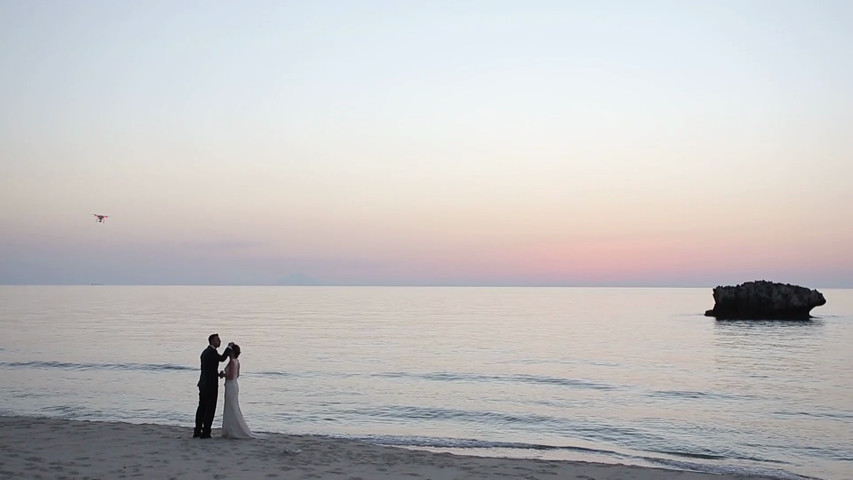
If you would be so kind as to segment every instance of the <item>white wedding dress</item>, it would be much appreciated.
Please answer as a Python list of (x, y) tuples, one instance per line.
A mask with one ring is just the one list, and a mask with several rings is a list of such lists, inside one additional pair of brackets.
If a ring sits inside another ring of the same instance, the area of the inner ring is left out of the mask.
[(239, 405), (239, 386), (238, 381), (240, 366), (238, 359), (232, 358), (226, 368), (225, 393), (225, 399), (224, 410), (222, 420), (222, 437), (238, 439), (255, 438), (245, 421)]

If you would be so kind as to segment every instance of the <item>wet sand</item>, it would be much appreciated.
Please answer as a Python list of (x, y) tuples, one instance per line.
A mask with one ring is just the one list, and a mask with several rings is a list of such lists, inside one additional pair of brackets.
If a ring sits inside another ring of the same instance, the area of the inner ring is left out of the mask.
[(191, 427), (113, 422), (79, 421), (30, 417), (0, 417), (0, 478), (5, 479), (256, 479), (319, 479), (342, 480), (375, 479), (412, 479), (458, 480), (495, 479), (559, 480), (566, 479), (603, 480), (625, 479), (644, 480), (725, 480), (755, 478), (619, 465), (566, 461), (473, 457), (372, 445), (357, 441), (306, 435), (264, 434), (261, 439), (231, 440), (218, 437), (218, 429), (214, 429), (212, 439), (193, 439)]

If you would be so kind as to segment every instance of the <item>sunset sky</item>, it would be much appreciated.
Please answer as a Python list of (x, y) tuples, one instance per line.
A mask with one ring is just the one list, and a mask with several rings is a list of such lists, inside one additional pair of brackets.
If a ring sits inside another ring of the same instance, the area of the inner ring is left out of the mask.
[[(764, 279), (816, 287), (853, 286), (853, 2), (799, 1), (360, 1), (0, 1), (0, 284), (211, 284), (709, 286)], [(95, 222), (94, 213), (110, 215), (104, 224)]]

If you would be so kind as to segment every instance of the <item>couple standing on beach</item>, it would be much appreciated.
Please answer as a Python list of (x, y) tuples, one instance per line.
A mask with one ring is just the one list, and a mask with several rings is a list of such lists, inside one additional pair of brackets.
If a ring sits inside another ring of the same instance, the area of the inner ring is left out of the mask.
[[(238, 358), (241, 352), (240, 346), (230, 342), (221, 355), (217, 350), (221, 344), (218, 334), (212, 334), (208, 337), (209, 345), (201, 354), (201, 372), (198, 384), (199, 392), (199, 402), (195, 419), (194, 438), (210, 438), (212, 423), (214, 418), (218, 396), (218, 384), (221, 377), (225, 377), (225, 404), (223, 414), (222, 437), (229, 438), (254, 438), (244, 419), (239, 404), (239, 386), (237, 381), (240, 371), (240, 364)], [(223, 371), (218, 371), (219, 363), (231, 359)]]

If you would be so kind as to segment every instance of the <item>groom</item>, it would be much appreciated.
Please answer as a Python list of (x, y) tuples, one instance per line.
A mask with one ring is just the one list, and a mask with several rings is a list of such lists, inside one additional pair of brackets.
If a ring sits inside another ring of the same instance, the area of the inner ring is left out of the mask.
[(218, 392), (219, 375), (218, 370), (219, 363), (225, 361), (228, 357), (229, 347), (220, 355), (216, 349), (222, 344), (218, 334), (214, 333), (208, 337), (209, 345), (201, 354), (201, 372), (199, 381), (197, 385), (199, 389), (199, 403), (196, 413), (193, 438), (211, 438), (211, 427), (215, 414)]

